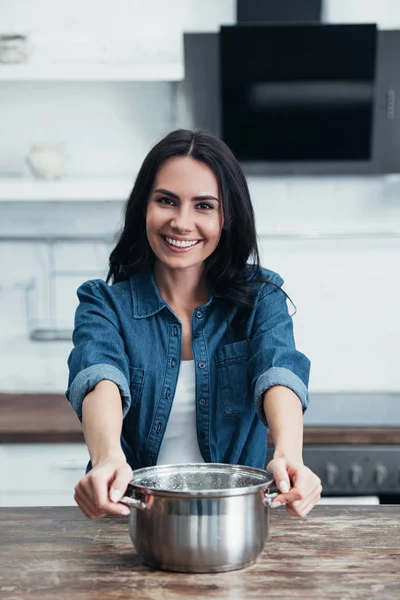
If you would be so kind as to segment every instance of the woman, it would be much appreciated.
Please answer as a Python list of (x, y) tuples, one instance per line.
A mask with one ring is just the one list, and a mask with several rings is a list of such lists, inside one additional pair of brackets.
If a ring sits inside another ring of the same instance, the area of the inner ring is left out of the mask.
[(111, 255), (107, 283), (98, 279), (84, 283), (78, 290), (79, 304), (76, 314), (73, 349), (68, 361), (70, 370), (68, 398), (81, 421), (91, 460), (86, 474), (75, 488), (75, 500), (86, 516), (94, 519), (109, 514), (129, 514), (129, 509), (119, 502), (135, 468), (158, 464), (186, 462), (219, 462), (264, 468), (266, 459), (266, 425), (270, 429), (276, 451), (268, 466), (281, 492), (272, 506), (286, 505), (288, 513), (304, 518), (321, 496), (321, 483), (318, 477), (302, 463), (302, 415), (308, 404), (309, 360), (296, 349), (281, 276), (259, 266), (254, 216), (246, 180), (240, 166), (225, 144), (207, 131), (176, 130), (165, 137), (149, 152), (140, 170), (126, 208), (124, 228)]

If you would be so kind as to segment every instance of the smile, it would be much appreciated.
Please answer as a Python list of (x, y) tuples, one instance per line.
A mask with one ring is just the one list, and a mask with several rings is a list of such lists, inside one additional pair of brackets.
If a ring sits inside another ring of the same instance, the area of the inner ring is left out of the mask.
[(177, 240), (168, 236), (163, 235), (161, 236), (171, 250), (180, 251), (185, 251), (189, 250), (198, 244), (202, 240)]

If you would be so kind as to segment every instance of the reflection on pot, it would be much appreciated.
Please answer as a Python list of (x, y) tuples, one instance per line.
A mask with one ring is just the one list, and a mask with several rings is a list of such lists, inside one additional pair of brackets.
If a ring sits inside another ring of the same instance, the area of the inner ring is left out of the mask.
[(61, 144), (41, 144), (32, 146), (31, 150), (28, 155), (26, 160), (34, 175), (36, 177), (40, 179), (52, 180), (60, 178), (63, 173), (66, 160), (66, 157)]

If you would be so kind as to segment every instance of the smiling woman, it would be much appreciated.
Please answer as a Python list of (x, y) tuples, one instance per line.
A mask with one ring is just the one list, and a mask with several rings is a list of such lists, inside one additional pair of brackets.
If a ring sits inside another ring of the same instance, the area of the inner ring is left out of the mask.
[[(253, 209), (246, 181), (240, 166), (227, 146), (210, 132), (179, 130), (171, 133), (152, 148), (143, 163), (126, 207), (125, 223), (118, 242), (110, 257), (110, 268), (107, 279), (115, 283), (126, 279), (133, 273), (145, 267), (154, 267), (157, 255), (153, 249), (163, 247), (155, 236), (152, 224), (154, 203), (161, 209), (158, 215), (163, 215), (164, 225), (159, 224), (157, 236), (166, 235), (179, 241), (200, 240), (198, 250), (203, 252), (202, 274), (216, 291), (223, 291), (224, 295), (250, 308), (253, 303), (253, 291), (250, 279), (259, 277), (259, 260)], [(192, 229), (205, 228), (203, 240), (200, 230), (194, 237)], [(249, 266), (249, 262), (254, 265), (253, 271)]]
[[(197, 271), (196, 277), (198, 278), (204, 262), (217, 248), (221, 234), (223, 222), (222, 204), (218, 199), (219, 192), (217, 179), (210, 167), (190, 157), (175, 157), (167, 160), (158, 171), (147, 206), (146, 223), (147, 238), (159, 265), (163, 265), (162, 272), (166, 269), (188, 269)], [(187, 271), (185, 277), (189, 276)]]
[(69, 358), (69, 386), (66, 394), (82, 423), (91, 459), (86, 474), (76, 487), (75, 498), (84, 513), (92, 519), (109, 513), (123, 514), (127, 508), (119, 502), (132, 475), (132, 469), (160, 464), (211, 462), (266, 467), (266, 427), (270, 428), (275, 447), (274, 459), (268, 464), (280, 491), (275, 505), (285, 504), (289, 513), (305, 517), (321, 495), (320, 479), (302, 463), (302, 413), (307, 409), (310, 360), (295, 348), (292, 320), (288, 312), (282, 277), (260, 266), (253, 208), (244, 174), (228, 146), (207, 131), (173, 131), (151, 149), (143, 163), (126, 206), (124, 227), (111, 256), (107, 281), (91, 280), (79, 287), (73, 349)]

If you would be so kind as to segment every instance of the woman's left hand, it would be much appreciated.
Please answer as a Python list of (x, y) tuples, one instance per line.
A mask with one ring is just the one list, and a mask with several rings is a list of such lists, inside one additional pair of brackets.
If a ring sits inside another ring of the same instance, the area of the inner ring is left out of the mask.
[(320, 478), (301, 462), (292, 461), (284, 458), (274, 458), (268, 464), (267, 469), (274, 477), (277, 488), (281, 493), (274, 500), (271, 505), (272, 509), (281, 505), (286, 505), (286, 509), (289, 514), (299, 517), (305, 517), (311, 510), (321, 497), (322, 487)]

